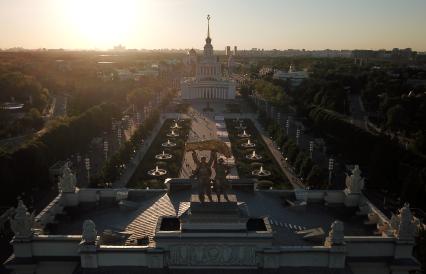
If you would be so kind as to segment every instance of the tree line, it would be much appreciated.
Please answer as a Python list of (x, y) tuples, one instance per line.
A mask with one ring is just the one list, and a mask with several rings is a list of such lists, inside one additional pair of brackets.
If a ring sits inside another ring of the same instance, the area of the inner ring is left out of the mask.
[(14, 205), (17, 196), (23, 193), (30, 197), (34, 191), (38, 191), (52, 187), (49, 177), (49, 167), (57, 161), (66, 159), (72, 154), (84, 151), (88, 146), (92, 138), (109, 129), (111, 125), (111, 119), (118, 116), (119, 112), (115, 105), (105, 103), (93, 107), (78, 116), (57, 120), (48, 127), (45, 133), (28, 142), (14, 151), (5, 152), (5, 151), (0, 152), (0, 171), (2, 191), (0, 197), (3, 205)]

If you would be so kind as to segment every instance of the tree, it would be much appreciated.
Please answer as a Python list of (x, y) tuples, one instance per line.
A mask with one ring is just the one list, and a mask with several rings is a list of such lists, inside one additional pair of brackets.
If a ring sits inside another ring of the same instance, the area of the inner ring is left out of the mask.
[(309, 186), (316, 188), (323, 188), (326, 184), (324, 178), (324, 173), (319, 166), (315, 165), (314, 165), (309, 173), (309, 174), (306, 181), (307, 181)]
[(128, 94), (126, 99), (129, 104), (134, 104), (140, 109), (147, 105), (149, 101), (153, 98), (154, 94), (154, 93), (153, 89), (144, 87), (146, 88), (137, 88), (133, 90)]
[(399, 104), (390, 108), (387, 112), (387, 126), (392, 129), (402, 129), (407, 123), (407, 117), (405, 109), (400, 105)]
[(300, 169), (300, 173), (299, 173), (303, 178), (307, 178), (308, 175), (312, 168), (313, 164), (312, 160), (308, 157), (306, 157), (302, 163)]

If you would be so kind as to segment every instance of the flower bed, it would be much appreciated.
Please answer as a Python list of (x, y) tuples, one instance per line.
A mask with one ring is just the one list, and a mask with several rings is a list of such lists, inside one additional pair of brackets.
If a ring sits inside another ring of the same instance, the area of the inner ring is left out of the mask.
[[(249, 140), (256, 145), (255, 148), (248, 148), (248, 149), (241, 147), (241, 144), (247, 142), (247, 138), (241, 138), (237, 136), (243, 131), (238, 129), (237, 130), (238, 123), (231, 119), (225, 119), (225, 121), (228, 131), (233, 154), (235, 158), (237, 168), (240, 178), (255, 178), (259, 179), (260, 185), (265, 187), (270, 185), (277, 189), (290, 189), (291, 185), (263, 140), (260, 134), (251, 120), (247, 119), (242, 120), (247, 128), (245, 129), (247, 133), (251, 135)], [(270, 176), (260, 178), (252, 175), (252, 171), (260, 168), (261, 164), (265, 170), (272, 172)], [(257, 154), (261, 155), (262, 159), (253, 161), (246, 158), (246, 155), (251, 153), (255, 149)]]
[[(174, 131), (179, 134), (179, 137), (171, 138), (166, 136), (170, 131), (170, 127), (174, 124), (174, 120), (168, 118), (163, 124), (157, 136), (153, 141), (129, 182), (127, 186), (129, 188), (164, 188), (164, 180), (167, 178), (177, 178), (183, 161), (185, 143), (191, 127), (191, 121), (187, 119), (181, 121), (179, 124), (182, 128)], [(148, 171), (153, 169), (158, 165), (159, 168), (167, 170), (167, 174), (159, 177), (154, 177), (147, 174)], [(171, 160), (157, 160), (154, 155), (161, 154), (163, 150), (167, 153), (174, 155)], [(168, 142), (166, 140), (176, 143), (176, 146), (171, 148), (166, 148), (162, 147), (162, 143)]]

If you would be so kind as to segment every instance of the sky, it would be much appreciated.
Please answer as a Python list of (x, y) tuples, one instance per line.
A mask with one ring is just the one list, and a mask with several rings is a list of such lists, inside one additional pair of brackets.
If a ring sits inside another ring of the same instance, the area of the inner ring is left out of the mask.
[(206, 14), (211, 14), (211, 34), (213, 46), (217, 49), (235, 45), (240, 49), (262, 48), (266, 49), (386, 49), (411, 47), (415, 50), (426, 51), (426, 0), (0, 0), (0, 48), (22, 47), (27, 48), (104, 49), (109, 49), (116, 45), (121, 44), (128, 48), (147, 49), (170, 48), (203, 48), (207, 28)]

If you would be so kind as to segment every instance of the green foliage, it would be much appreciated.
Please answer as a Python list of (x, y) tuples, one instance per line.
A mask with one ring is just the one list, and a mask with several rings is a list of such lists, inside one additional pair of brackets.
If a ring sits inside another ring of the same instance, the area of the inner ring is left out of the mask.
[(256, 80), (254, 83), (254, 88), (257, 94), (259, 94), (261, 97), (275, 105), (279, 106), (283, 108), (287, 108), (289, 104), (289, 97), (285, 92), (282, 87), (265, 80)]
[(314, 165), (308, 175), (307, 180), (306, 180), (309, 186), (316, 189), (322, 189), (327, 187), (326, 174), (326, 172), (319, 167), (320, 166)]
[(390, 128), (395, 130), (398, 129), (406, 128), (406, 125), (408, 121), (405, 109), (400, 105), (396, 105), (388, 109), (387, 114), (387, 126)]
[(127, 94), (127, 100), (128, 104), (135, 104), (139, 109), (143, 109), (144, 106), (146, 106), (150, 99), (153, 98), (154, 94), (153, 88), (145, 87), (143, 88), (137, 88), (132, 90), (131, 92)]
[(8, 179), (2, 181), (2, 190), (1, 197), (3, 205), (13, 205), (17, 196), (22, 193), (26, 193), (30, 196), (35, 189), (44, 189), (51, 186), (49, 178), (48, 169), (55, 161), (66, 159), (70, 155), (85, 150), (91, 139), (107, 129), (110, 124), (111, 118), (117, 115), (117, 110), (114, 105), (103, 104), (90, 109), (79, 116), (58, 121), (50, 126), (44, 134), (31, 141), (14, 151), (4, 153), (0, 155), (0, 173), (2, 177)]
[[(178, 145), (172, 149), (165, 149), (160, 145), (170, 139), (165, 135), (170, 132), (170, 126), (174, 124), (172, 119), (166, 119), (164, 122), (159, 132), (151, 144), (143, 159), (138, 166), (132, 178), (131, 178), (127, 187), (132, 188), (144, 188), (148, 187), (153, 188), (164, 188), (164, 178), (169, 177), (174, 178), (178, 177), (184, 155), (184, 146), (191, 127), (191, 123), (190, 120), (184, 120), (179, 124), (183, 127), (176, 132), (181, 136), (171, 140)], [(159, 179), (152, 179), (154, 178), (146, 173), (155, 167), (155, 164), (168, 170), (166, 176)], [(162, 153), (163, 149), (166, 153), (170, 153), (174, 156), (171, 160), (163, 161), (155, 161), (155, 155)], [(158, 124), (158, 117), (156, 122)]]
[(271, 176), (267, 177), (267, 180), (273, 182), (273, 187), (276, 189), (286, 189), (291, 188), (287, 178), (283, 173), (275, 159), (269, 150), (261, 135), (257, 130), (251, 120), (245, 119), (243, 121), (245, 126), (247, 127), (246, 132), (251, 134), (251, 141), (256, 144), (255, 150), (257, 154), (261, 155), (263, 158), (257, 162), (254, 163), (246, 158), (247, 154), (251, 153), (254, 149), (245, 149), (241, 147), (242, 142), (247, 142), (247, 139), (242, 139), (237, 135), (241, 132), (236, 129), (237, 124), (232, 120), (226, 118), (225, 121), (229, 135), (232, 151), (236, 161), (236, 165), (240, 178), (257, 178), (252, 175), (252, 170), (260, 168), (260, 165), (271, 172)]
[[(18, 102), (25, 103), (41, 111), (45, 108), (48, 102), (49, 95), (49, 91), (42, 86), (34, 77), (24, 74), (20, 72), (8, 72), (4, 73), (0, 73), (0, 102), (10, 102), (12, 97)], [(29, 104), (29, 100), (30, 96), (32, 100), (32, 105)]]

